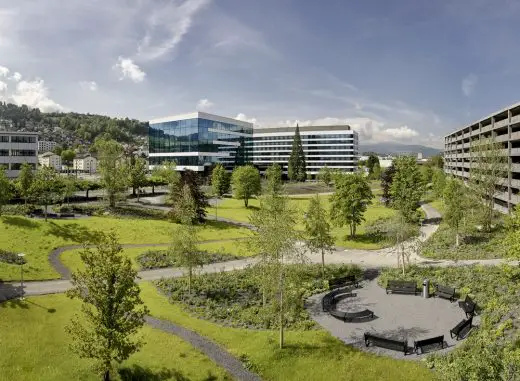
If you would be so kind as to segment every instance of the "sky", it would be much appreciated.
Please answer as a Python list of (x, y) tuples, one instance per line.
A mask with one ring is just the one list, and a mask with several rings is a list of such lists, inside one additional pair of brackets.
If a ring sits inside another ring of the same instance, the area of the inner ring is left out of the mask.
[(261, 127), (347, 123), (359, 132), (361, 142), (392, 141), (442, 147), (443, 135), (520, 100), (520, 51), (517, 40), (520, 30), (520, 2), (515, 0), (378, 0), (329, 0), (325, 1), (289, 0), (0, 0), (0, 100), (39, 108), (43, 111), (77, 111), (146, 120), (198, 110), (250, 121)]

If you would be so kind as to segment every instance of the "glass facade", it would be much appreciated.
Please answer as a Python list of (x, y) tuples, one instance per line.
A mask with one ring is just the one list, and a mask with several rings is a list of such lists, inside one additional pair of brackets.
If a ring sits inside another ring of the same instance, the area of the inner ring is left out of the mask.
[[(240, 165), (250, 162), (249, 151), (245, 148), (252, 138), (252, 126), (248, 126), (229, 123), (199, 117), (199, 118), (166, 121), (157, 123), (150, 122), (149, 139), (150, 165), (159, 165), (166, 161), (172, 161), (181, 166), (205, 167), (220, 162), (227, 168), (231, 169), (236, 165)], [(179, 153), (186, 153), (185, 156)]]

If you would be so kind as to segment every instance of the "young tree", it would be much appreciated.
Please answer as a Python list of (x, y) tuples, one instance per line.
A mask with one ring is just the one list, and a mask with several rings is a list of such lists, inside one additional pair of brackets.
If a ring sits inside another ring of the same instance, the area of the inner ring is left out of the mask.
[(332, 181), (332, 177), (333, 175), (331, 169), (327, 166), (326, 165), (321, 168), (320, 169), (318, 175), (319, 180), (327, 187), (331, 186)]
[(381, 178), (382, 198), (385, 206), (389, 206), (392, 200), (390, 191), (396, 170), (394, 163), (393, 163), (381, 174)]
[(302, 143), (298, 124), (297, 124), (293, 141), (291, 154), (288, 163), (288, 176), (290, 180), (303, 182), (307, 179), (305, 156)]
[(225, 169), (222, 164), (218, 163), (215, 167), (212, 172), (211, 182), (213, 194), (219, 198), (228, 192), (230, 187), (230, 178), (229, 174)]
[(108, 202), (110, 207), (115, 207), (116, 201), (120, 197), (126, 192), (128, 185), (128, 172), (123, 157), (124, 151), (122, 145), (113, 140), (98, 139), (95, 144), (95, 148), (98, 154), (99, 165), (98, 165), (101, 176), (101, 182), (106, 192)]
[(132, 193), (134, 196), (137, 195), (137, 202), (139, 202), (140, 194), (140, 188), (146, 185), (147, 180), (146, 176), (147, 166), (145, 159), (133, 156), (130, 158), (129, 179), (130, 185), (132, 188)]
[(362, 174), (345, 174), (336, 177), (335, 184), (335, 191), (330, 200), (330, 214), (332, 222), (340, 228), (346, 224), (350, 226), (350, 236), (352, 239), (355, 235), (357, 226), (365, 220), (363, 215), (366, 210), (368, 205), (372, 202), (373, 195), (367, 180)]
[(397, 259), (397, 267), (401, 267), (403, 276), (405, 275), (406, 265), (410, 265), (410, 258), (412, 254), (418, 250), (419, 246), (418, 234), (419, 228), (417, 224), (409, 223), (401, 213), (391, 219), (387, 227), (388, 228), (387, 237), (392, 246), (392, 250), (396, 253)]
[(32, 185), (34, 178), (33, 170), (32, 166), (28, 163), (23, 163), (17, 179), (17, 184), (18, 191), (23, 198), (26, 205), (27, 201), (30, 195), (30, 189)]
[(6, 172), (3, 166), (0, 166), (0, 216), (2, 213), (2, 207), (8, 203), (12, 196), (11, 184), (7, 177)]
[(76, 155), (75, 151), (71, 149), (66, 149), (68, 150), (62, 150), (60, 155), (63, 163), (64, 163), (67, 168), (67, 172), (69, 172), (71, 167), (73, 163), (73, 161), (76, 156)]
[(434, 195), (438, 198), (442, 198), (444, 195), (444, 191), (446, 184), (446, 176), (443, 170), (436, 168), (433, 170), (432, 181), (432, 188)]
[(70, 202), (70, 197), (73, 196), (78, 189), (78, 185), (77, 182), (74, 177), (70, 176), (66, 176), (68, 177), (61, 178), (62, 186), (62, 193), (64, 198), (67, 205), (70, 205), (69, 200)]
[(291, 293), (286, 293), (288, 285), (286, 281), (290, 268), (287, 263), (297, 263), (303, 260), (296, 245), (299, 235), (296, 229), (296, 213), (290, 206), (287, 196), (268, 195), (261, 198), (260, 208), (252, 213), (250, 217), (250, 222), (254, 226), (253, 235), (250, 239), (250, 244), (260, 256), (258, 263), (260, 278), (260, 288), (264, 294), (264, 301), (267, 293), (270, 298), (272, 309), (277, 312), (279, 323), (279, 346), (283, 349), (284, 341), (285, 311), (294, 303), (301, 303), (301, 301), (291, 297)]
[(266, 193), (271, 194), (279, 195), (282, 191), (283, 187), (282, 178), (282, 169), (276, 162), (268, 167), (265, 173), (267, 180), (267, 186)]
[(485, 138), (480, 140), (472, 142), (470, 149), (470, 160), (469, 185), (472, 193), (484, 206), (481, 211), (481, 223), (484, 231), (490, 231), (494, 215), (494, 197), (498, 191), (498, 187), (505, 185), (507, 174), (507, 157), (501, 144), (496, 142), (493, 138)]
[(459, 180), (453, 179), (448, 179), (444, 192), (444, 200), (445, 210), (443, 218), (450, 227), (455, 230), (456, 236), (456, 246), (459, 246), (459, 230), (460, 224), (466, 212), (465, 204), (465, 186)]
[(206, 215), (206, 209), (209, 205), (206, 195), (200, 188), (201, 184), (201, 180), (199, 176), (196, 172), (190, 170), (186, 170), (182, 173), (181, 180), (181, 192), (183, 192), (183, 188), (187, 185), (188, 187), (195, 206), (195, 217), (193, 223), (197, 222), (201, 223), (204, 222)]
[(423, 178), (414, 157), (408, 156), (403, 156), (398, 158), (394, 161), (396, 170), (390, 190), (393, 207), (401, 213), (407, 222), (414, 222), (418, 220), (419, 215), (417, 210), (421, 199), (424, 193), (424, 185)]
[(322, 263), (322, 277), (325, 278), (325, 261), (324, 259), (325, 253), (330, 253), (334, 248), (334, 239), (331, 233), (331, 227), (327, 220), (327, 214), (325, 208), (322, 206), (319, 195), (313, 198), (310, 201), (304, 222), (305, 226), (305, 230), (307, 238), (306, 242), (307, 246), (311, 252), (317, 252), (321, 253)]
[(61, 179), (52, 167), (44, 166), (37, 171), (33, 182), (32, 183), (30, 190), (31, 197), (35, 200), (36, 204), (44, 206), (45, 221), (47, 221), (48, 206), (59, 201), (62, 197), (62, 184)]
[(245, 207), (248, 208), (248, 203), (250, 198), (260, 195), (261, 191), (261, 184), (260, 175), (257, 169), (250, 165), (245, 165), (247, 166), (238, 167), (234, 169), (231, 180), (233, 192), (233, 196), (237, 199), (243, 199)]
[(96, 369), (102, 374), (105, 381), (110, 380), (110, 372), (114, 362), (120, 363), (134, 353), (138, 351), (143, 343), (135, 336), (144, 323), (144, 319), (148, 312), (139, 295), (140, 289), (136, 282), (137, 273), (132, 267), (130, 260), (122, 255), (122, 248), (114, 234), (100, 234), (95, 243), (95, 249), (85, 247), (81, 254), (81, 258), (85, 266), (85, 270), (73, 273), (71, 282), (73, 286), (66, 294), (71, 298), (77, 298), (83, 301), (82, 310), (82, 317), (75, 315), (66, 329), (73, 339), (71, 349), (82, 358), (90, 358), (96, 360)]
[(377, 179), (380, 177), (381, 173), (380, 164), (378, 156), (374, 154), (370, 154), (367, 160), (366, 164), (368, 171), (368, 177), (371, 179)]

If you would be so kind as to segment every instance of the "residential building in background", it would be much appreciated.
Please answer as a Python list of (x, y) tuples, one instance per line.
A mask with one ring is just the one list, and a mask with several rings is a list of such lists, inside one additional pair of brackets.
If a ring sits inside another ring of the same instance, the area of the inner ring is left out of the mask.
[(495, 141), (503, 146), (504, 153), (508, 158), (508, 167), (507, 176), (497, 186), (497, 193), (494, 200), (496, 208), (501, 211), (507, 212), (520, 202), (520, 103), (516, 103), (468, 125), (450, 134), (445, 136), (444, 165), (445, 172), (466, 181), (470, 177), (471, 142), (480, 138), (494, 138)]
[(41, 153), (45, 153), (53, 151), (54, 149), (57, 145), (57, 143), (53, 141), (41, 140), (39, 140), (38, 143), (38, 152)]
[(96, 173), (97, 169), (97, 159), (89, 154), (79, 154), (73, 161), (73, 170), (84, 173), (91, 174)]
[(38, 133), (34, 132), (16, 132), (0, 131), (0, 166), (2, 166), (6, 169), (7, 177), (14, 178), (18, 176), (22, 163), (29, 163), (35, 170), (38, 163), (38, 158), (37, 154), (38, 150)]
[[(305, 155), (307, 175), (316, 176), (320, 169), (325, 166), (335, 170), (346, 172), (353, 172), (357, 170), (359, 145), (357, 132), (353, 131), (348, 125), (336, 125), (332, 126), (303, 126), (299, 128)], [(253, 128), (253, 140), (249, 144), (253, 164), (262, 171), (273, 163), (278, 163), (286, 174), (288, 169), (288, 162), (292, 149), (292, 145), (296, 127)]]
[(247, 147), (252, 138), (253, 130), (253, 124), (235, 119), (200, 112), (178, 115), (149, 121), (149, 162), (150, 168), (168, 161), (175, 161), (179, 170), (188, 169), (201, 172), (220, 162), (229, 170), (238, 165), (242, 165), (251, 161)]
[(61, 172), (62, 167), (62, 163), (61, 156), (56, 154), (52, 152), (46, 152), (46, 153), (38, 155), (38, 161), (41, 166), (45, 166), (54, 168), (57, 172)]

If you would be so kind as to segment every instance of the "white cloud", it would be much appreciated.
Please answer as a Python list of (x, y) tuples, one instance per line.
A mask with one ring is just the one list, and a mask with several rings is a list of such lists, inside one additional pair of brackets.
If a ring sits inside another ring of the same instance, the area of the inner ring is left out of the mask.
[(80, 85), (83, 89), (92, 91), (93, 92), (97, 91), (98, 87), (97, 83), (94, 81), (83, 81), (79, 82)]
[(2, 81), (0, 81), (0, 92), (6, 91), (8, 86), (7, 83), (6, 83)]
[(16, 81), (14, 82), (19, 82), (22, 78), (22, 77), (21, 73), (17, 72), (14, 72), (12, 76), (8, 78), (11, 80)]
[(144, 81), (146, 74), (138, 65), (134, 63), (132, 59), (119, 56), (118, 59), (118, 63), (113, 66), (113, 70), (114, 69), (120, 72), (120, 80), (128, 78), (134, 82), (139, 83)]
[(405, 125), (397, 128), (388, 128), (382, 131), (382, 133), (386, 135), (390, 138), (393, 138), (399, 140), (406, 140), (419, 135), (417, 131), (412, 129)]
[(253, 124), (259, 126), (259, 125), (256, 118), (247, 118), (247, 117), (244, 113), (240, 113), (235, 117), (235, 119), (242, 121), (248, 122)]
[(10, 71), (7, 67), (1, 66), (0, 67), (0, 77), (7, 77)]
[(470, 97), (473, 93), (477, 84), (478, 80), (478, 77), (474, 74), (470, 74), (462, 80), (461, 89), (463, 93), (466, 97)]
[(192, 20), (194, 16), (210, 2), (210, 0), (185, 0), (180, 4), (174, 1), (168, 1), (163, 3), (164, 5), (160, 7), (155, 7), (147, 20), (146, 33), (144, 37), (140, 42), (138, 48), (138, 57), (145, 60), (155, 60), (165, 55), (173, 50), (182, 40), (192, 25)]
[(214, 106), (214, 103), (209, 100), (210, 99), (205, 98), (199, 100), (196, 107), (198, 111), (199, 110), (206, 110)]
[(32, 81), (21, 81), (17, 84), (15, 93), (11, 94), (11, 98), (16, 105), (26, 105), (31, 108), (39, 108), (42, 112), (58, 111), (62, 111), (64, 107), (49, 98), (48, 90), (43, 80), (39, 79)]

